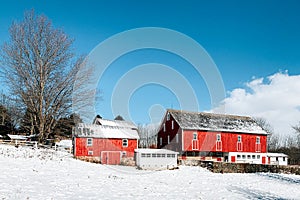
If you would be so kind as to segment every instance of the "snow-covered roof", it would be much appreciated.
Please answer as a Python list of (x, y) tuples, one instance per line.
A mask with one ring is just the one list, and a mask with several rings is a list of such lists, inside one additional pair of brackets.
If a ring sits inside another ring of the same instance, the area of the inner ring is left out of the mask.
[(7, 134), (10, 139), (15, 140), (25, 140), (28, 138), (26, 136), (22, 135), (17, 135)]
[(137, 129), (137, 127), (131, 122), (120, 120), (109, 120), (100, 118), (96, 118), (94, 122), (94, 124), (99, 125), (105, 126), (120, 127), (126, 128)]
[(149, 149), (136, 149), (133, 151), (140, 153), (158, 153), (173, 154), (178, 154), (178, 152), (173, 151), (166, 149), (151, 149), (147, 148)]
[(283, 153), (267, 153), (267, 157), (287, 157), (289, 156)]
[(56, 145), (62, 147), (71, 148), (72, 146), (72, 140), (62, 140), (58, 142), (56, 142)]
[(98, 118), (97, 118), (94, 123), (95, 124), (85, 124), (81, 123), (78, 125), (76, 135), (80, 137), (86, 137), (107, 138), (112, 138), (131, 139), (139, 139), (138, 131), (136, 126), (133, 123), (125, 121), (115, 120), (106, 120)]
[(170, 113), (180, 126), (182, 129), (195, 130), (207, 130), (212, 131), (229, 132), (233, 132), (263, 134), (267, 134), (251, 117), (222, 114), (209, 113), (199, 112), (191, 112), (169, 109), (168, 109), (166, 114)]

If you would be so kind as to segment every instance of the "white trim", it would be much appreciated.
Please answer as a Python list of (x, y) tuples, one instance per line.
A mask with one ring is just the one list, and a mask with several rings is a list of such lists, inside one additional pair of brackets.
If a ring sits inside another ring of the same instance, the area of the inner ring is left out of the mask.
[(170, 135), (167, 136), (168, 144), (170, 143)]
[(166, 132), (166, 124), (164, 122), (163, 127), (163, 132)]
[(161, 147), (162, 145), (162, 137), (159, 138), (160, 142), (161, 143), (159, 143)]
[(181, 143), (182, 149), (182, 151), (186, 151), (184, 149), (184, 133), (183, 129), (181, 129), (182, 135), (182, 140), (181, 141), (182, 145)]
[(179, 143), (179, 134), (177, 132), (176, 137), (176, 143)]
[(172, 129), (173, 131), (174, 127), (174, 120), (171, 121), (172, 125), (171, 123)]

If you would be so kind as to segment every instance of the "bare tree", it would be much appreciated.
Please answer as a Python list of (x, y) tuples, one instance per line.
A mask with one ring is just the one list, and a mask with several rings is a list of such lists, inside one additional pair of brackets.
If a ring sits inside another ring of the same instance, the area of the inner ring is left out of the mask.
[(54, 28), (50, 20), (45, 15), (35, 15), (34, 10), (25, 13), (23, 21), (19, 22), (13, 22), (10, 28), (10, 40), (2, 46), (0, 55), (2, 67), (2, 71), (5, 76), (5, 80), (10, 89), (11, 95), (20, 100), (23, 107), (27, 109), (29, 115), (33, 125), (37, 127), (40, 142), (46, 139), (53, 129), (60, 118), (70, 111), (72, 96), (73, 84), (77, 73), (84, 58), (76, 58), (72, 50), (72, 46), (73, 40), (69, 37), (60, 29)]
[(254, 119), (259, 126), (268, 133), (267, 139), (268, 147), (268, 151), (275, 151), (280, 147), (280, 143), (279, 136), (274, 133), (274, 129), (273, 128), (266, 120), (267, 119), (261, 118), (256, 118)]
[(299, 150), (300, 148), (300, 121), (299, 124), (295, 126), (293, 126), (291, 127), (295, 130), (296, 136), (296, 138), (297, 142), (296, 140), (297, 144)]
[(140, 138), (139, 142), (140, 142), (139, 146), (143, 148), (147, 148), (156, 147), (157, 145), (157, 134), (159, 126), (159, 124), (145, 124), (143, 125), (139, 124), (138, 127), (139, 134)]

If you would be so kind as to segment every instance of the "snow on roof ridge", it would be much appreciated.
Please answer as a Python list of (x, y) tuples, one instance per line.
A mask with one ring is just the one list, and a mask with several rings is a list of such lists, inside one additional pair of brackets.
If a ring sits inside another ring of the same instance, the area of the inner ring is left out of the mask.
[(171, 109), (167, 109), (167, 111), (171, 113), (174, 112), (178, 112), (188, 114), (196, 114), (212, 116), (217, 116), (227, 118), (242, 119), (253, 120), (252, 117), (248, 116), (235, 115), (231, 114), (216, 113), (208, 112), (201, 112), (193, 111), (179, 110)]
[(171, 109), (167, 109), (166, 113), (170, 113), (173, 117), (176, 122), (184, 129), (197, 130), (203, 130), (233, 132), (249, 133), (256, 134), (254, 133), (261, 134), (267, 134), (265, 130), (257, 124), (253, 118), (246, 116), (242, 116), (222, 114), (211, 113), (199, 112), (194, 112), (178, 110)]

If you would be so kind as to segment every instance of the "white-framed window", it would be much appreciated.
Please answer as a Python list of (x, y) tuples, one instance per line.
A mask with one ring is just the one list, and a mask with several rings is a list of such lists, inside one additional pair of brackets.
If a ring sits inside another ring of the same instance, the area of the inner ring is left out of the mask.
[(197, 138), (197, 132), (194, 132), (193, 135), (193, 140), (197, 140), (198, 136)]
[(242, 142), (242, 136), (240, 135), (238, 135), (238, 142)]
[(141, 157), (146, 157), (146, 155), (147, 154), (143, 153), (142, 152)]
[(176, 134), (176, 143), (179, 143), (179, 134)]
[(163, 131), (166, 132), (166, 126), (164, 122), (163, 127)]
[(88, 155), (93, 155), (93, 151), (88, 151)]
[(170, 136), (168, 134), (167, 141), (168, 139), (168, 145), (170, 142)]
[(171, 124), (172, 122), (172, 131), (174, 128), (174, 121), (172, 120)]
[(162, 137), (160, 137), (160, 145), (162, 145)]
[(87, 138), (87, 146), (92, 146), (93, 144), (93, 138)]
[(171, 120), (170, 119), (170, 113), (167, 113), (167, 121)]
[(256, 144), (260, 144), (260, 137), (258, 135), (256, 138)]
[(126, 157), (127, 154), (126, 151), (123, 151), (122, 153), (122, 157)]
[(257, 159), (260, 159), (260, 155), (257, 155)]
[(128, 139), (123, 139), (122, 142), (122, 146), (124, 147), (128, 147)]
[(221, 134), (217, 134), (217, 141), (220, 142), (221, 140)]

